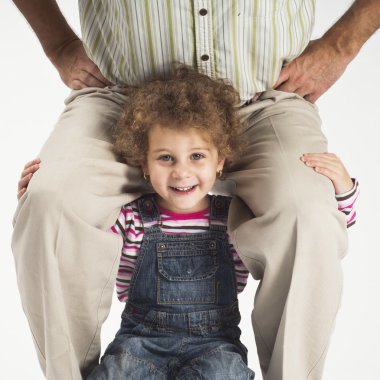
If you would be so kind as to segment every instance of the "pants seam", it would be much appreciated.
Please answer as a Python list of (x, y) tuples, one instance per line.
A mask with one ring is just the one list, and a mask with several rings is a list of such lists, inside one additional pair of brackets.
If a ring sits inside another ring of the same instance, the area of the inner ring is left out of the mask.
[[(114, 261), (109, 274), (108, 276), (108, 280), (104, 286), (102, 290), (101, 294), (97, 308), (97, 326), (90, 344), (83, 360), (84, 368), (90, 351), (93, 345), (98, 332), (100, 330), (101, 324), (100, 326), (99, 315), (99, 310), (101, 305), (103, 301), (103, 297), (105, 292), (105, 290), (109, 285), (111, 281), (112, 279), (113, 281), (112, 274), (115, 268), (115, 264), (118, 264), (119, 260), (119, 256), (117, 255)], [(117, 248), (119, 253), (120, 252), (119, 245), (119, 243), (117, 243)]]
[[(321, 354), (312, 367), (307, 375), (307, 376), (306, 380), (307, 380), (311, 377), (310, 376), (314, 370), (323, 358), (328, 349), (329, 345), (329, 339), (328, 339), (323, 350)], [(341, 283), (339, 295), (339, 300), (338, 306), (334, 315), (332, 325), (330, 325), (330, 331), (332, 331), (332, 327), (335, 323), (336, 318), (341, 305), (342, 293), (343, 290), (342, 285), (342, 281)]]

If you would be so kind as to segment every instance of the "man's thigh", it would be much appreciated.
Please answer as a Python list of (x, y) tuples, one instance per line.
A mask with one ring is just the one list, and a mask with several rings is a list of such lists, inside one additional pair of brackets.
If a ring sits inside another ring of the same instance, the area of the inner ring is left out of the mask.
[(235, 195), (239, 196), (256, 216), (260, 216), (271, 210), (283, 209), (286, 204), (295, 202), (299, 205), (307, 202), (314, 197), (316, 199), (327, 194), (331, 201), (335, 202), (332, 184), (329, 180), (304, 165), (300, 159), (302, 153), (311, 152), (322, 152), (327, 150), (327, 141), (321, 129), (321, 123), (316, 106), (293, 94), (280, 92), (272, 90), (264, 93), (261, 101), (241, 109), (240, 114), (245, 123), (245, 127), (241, 136), (242, 146), (242, 151), (226, 174), (226, 181)]
[(41, 152), (41, 167), (34, 175), (26, 192), (20, 200), (15, 214), (12, 246), (16, 267), (21, 299), (40, 354), (41, 364), (48, 378), (69, 377), (68, 373), (77, 373), (80, 368), (85, 371), (97, 362), (100, 349), (100, 328), (109, 311), (122, 243), (121, 236), (106, 231), (115, 223), (122, 205), (138, 197), (143, 189), (144, 182), (138, 169), (119, 162), (114, 154), (111, 139), (111, 131), (124, 107), (126, 97), (111, 89), (85, 89), (72, 93), (61, 116)]
[[(72, 210), (83, 220), (102, 229), (106, 229), (113, 224), (122, 205), (135, 199), (148, 189), (146, 182), (142, 178), (140, 170), (119, 162), (113, 150), (112, 138), (113, 128), (123, 111), (128, 98), (122, 93), (120, 88), (105, 89), (95, 88), (88, 88), (83, 90), (73, 91), (66, 101), (66, 106), (40, 153), (41, 167), (34, 176), (31, 182), (25, 198), (32, 197), (31, 202), (38, 201), (34, 198), (43, 198), (47, 204), (61, 203)], [(21, 199), (19, 209), (25, 200)]]
[(110, 88), (87, 88), (80, 90), (73, 90), (65, 101), (65, 107), (50, 135), (43, 147), (41, 153), (41, 158), (49, 161), (79, 157), (98, 158), (96, 154), (96, 150), (91, 150), (93, 143), (100, 142), (106, 142), (110, 143), (112, 139), (112, 131), (113, 127), (119, 118), (128, 99), (123, 93), (121, 88), (115, 87)]

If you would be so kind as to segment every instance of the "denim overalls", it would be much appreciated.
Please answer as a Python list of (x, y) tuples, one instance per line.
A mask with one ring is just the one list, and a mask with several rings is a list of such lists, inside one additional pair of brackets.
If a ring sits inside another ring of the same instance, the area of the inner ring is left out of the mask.
[(121, 327), (114, 340), (108, 347), (98, 367), (93, 371), (88, 380), (101, 379), (117, 380), (122, 379), (207, 379), (224, 380), (254, 379), (254, 373), (246, 365), (247, 350), (239, 340), (240, 332), (238, 325), (240, 321), (240, 315), (238, 307), (235, 272), (226, 231), (226, 223), (230, 198), (219, 196), (210, 196), (210, 222), (209, 229), (200, 233), (186, 234), (166, 234), (161, 231), (161, 217), (153, 194), (138, 199), (138, 206), (144, 228), (144, 237), (130, 286), (128, 300), (122, 316)]

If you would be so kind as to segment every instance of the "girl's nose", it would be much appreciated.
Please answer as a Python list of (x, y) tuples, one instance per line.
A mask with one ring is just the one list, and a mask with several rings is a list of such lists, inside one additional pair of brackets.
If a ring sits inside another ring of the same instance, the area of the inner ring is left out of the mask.
[(189, 176), (190, 171), (187, 165), (178, 163), (173, 169), (173, 170), (172, 174), (174, 178), (185, 178)]

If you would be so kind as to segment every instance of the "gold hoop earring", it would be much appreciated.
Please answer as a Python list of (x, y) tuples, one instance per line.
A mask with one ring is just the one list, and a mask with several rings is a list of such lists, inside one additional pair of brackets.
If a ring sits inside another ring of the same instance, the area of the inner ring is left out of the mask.
[(222, 177), (223, 173), (222, 169), (221, 171), (220, 169), (218, 172), (217, 170), (217, 174), (216, 177), (220, 179)]
[(145, 181), (149, 181), (149, 175), (144, 172), (143, 175), (143, 177)]

